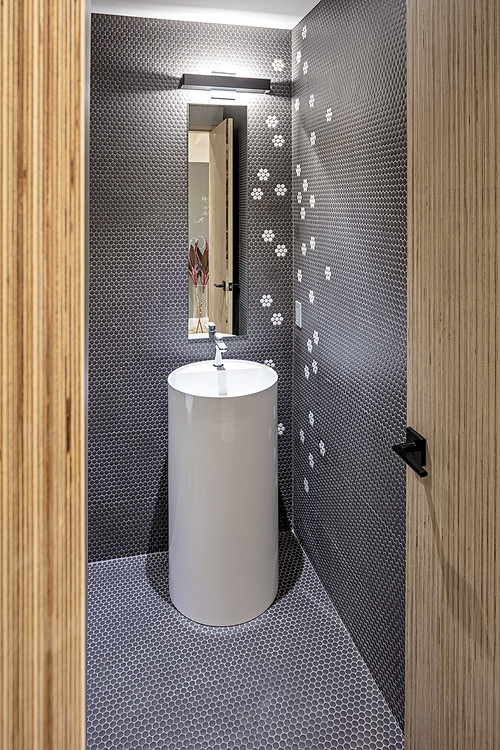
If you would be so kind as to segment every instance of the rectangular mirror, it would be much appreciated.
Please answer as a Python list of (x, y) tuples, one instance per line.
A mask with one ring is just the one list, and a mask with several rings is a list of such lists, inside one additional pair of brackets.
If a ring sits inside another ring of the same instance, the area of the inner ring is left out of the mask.
[(208, 336), (206, 325), (210, 320), (216, 324), (217, 332), (227, 335), (246, 335), (248, 326), (247, 176), (247, 110), (246, 106), (190, 104), (189, 109), (189, 142), (188, 153), (189, 203), (188, 210), (189, 232), (188, 267), (189, 280), (188, 335), (191, 340)]

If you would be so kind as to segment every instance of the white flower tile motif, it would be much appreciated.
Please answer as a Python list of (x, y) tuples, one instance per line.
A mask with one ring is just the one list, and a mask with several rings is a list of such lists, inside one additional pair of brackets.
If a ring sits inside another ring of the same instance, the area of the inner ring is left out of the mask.
[(315, 296), (313, 290), (310, 290), (308, 295), (310, 304), (313, 304), (315, 299)]
[(260, 188), (253, 188), (252, 192), (251, 190), (251, 195), (254, 200), (261, 200), (264, 194), (262, 189)]
[(284, 196), (287, 192), (287, 188), (284, 183), (279, 183), (275, 186), (274, 190), (277, 196)]
[(300, 108), (300, 99), (297, 97), (295, 100), (294, 105), (295, 111), (298, 112)]
[(297, 272), (297, 280), (300, 282), (302, 282), (302, 270), (298, 269)]
[(307, 339), (307, 348), (309, 353), (312, 353), (313, 348), (313, 344), (311, 338)]
[(275, 58), (272, 64), (272, 66), (276, 72), (281, 72), (285, 69), (285, 65), (284, 61), (280, 58)]
[(310, 411), (308, 417), (310, 426), (313, 427), (315, 422), (314, 415), (312, 411)]
[(312, 251), (314, 251), (316, 247), (316, 240), (314, 236), (311, 236), (310, 239), (310, 247)]
[(276, 134), (275, 136), (274, 134), (272, 141), (275, 147), (278, 148), (282, 148), (285, 142), (285, 140), (284, 136), (280, 134)]
[(277, 312), (279, 313), (274, 313), (271, 318), (271, 319), (273, 326), (281, 326), (284, 319), (281, 313)]
[(300, 429), (299, 434), (300, 440), (303, 445), (305, 441), (305, 434), (303, 429)]
[(305, 207), (302, 207), (300, 213), (301, 220), (305, 220), (306, 218), (306, 211)]
[(288, 251), (285, 245), (281, 244), (279, 244), (275, 249), (275, 251), (276, 255), (280, 258), (284, 258), (286, 255)]
[(297, 64), (300, 64), (302, 58), (302, 54), (301, 50), (298, 50), (296, 54), (296, 60)]
[(304, 373), (306, 380), (309, 380), (310, 375), (310, 371), (308, 365), (305, 365), (304, 368)]
[(303, 74), (305, 75), (308, 73), (309, 65), (308, 61), (306, 60), (303, 65)]
[(274, 115), (269, 115), (266, 119), (266, 123), (268, 127), (268, 128), (273, 129), (277, 127), (278, 122), (278, 118)]
[(309, 493), (309, 484), (307, 478), (304, 478), (304, 489), (306, 493)]
[(297, 203), (300, 204), (302, 203), (302, 193), (299, 191), (297, 194)]
[(306, 256), (307, 254), (307, 246), (305, 242), (304, 241), (301, 245), (301, 250), (302, 256)]
[(297, 164), (296, 167), (296, 173), (297, 177), (300, 177), (301, 175), (302, 169), (300, 164)]
[(303, 192), (307, 192), (309, 187), (308, 180), (306, 179), (304, 179), (302, 184), (303, 188)]
[[(324, 500), (325, 486), (315, 487), (315, 472), (328, 470), (324, 478), (326, 482), (330, 472), (334, 472), (334, 466), (326, 466), (335, 456), (335, 447), (324, 434), (322, 417), (316, 424), (311, 411), (311, 426), (307, 427), (307, 403), (320, 414), (318, 402), (329, 399), (325, 392), (316, 393), (319, 377), (319, 363), (322, 369), (321, 379), (326, 375), (329, 355), (332, 321), (337, 320), (338, 311), (333, 310), (331, 319), (326, 311), (327, 297), (331, 296), (333, 287), (332, 282), (337, 283), (338, 273), (333, 280), (333, 267), (326, 263), (335, 261), (325, 240), (328, 236), (329, 208), (325, 198), (329, 191), (337, 189), (343, 177), (338, 174), (321, 176), (315, 155), (321, 156), (321, 160), (345, 159), (350, 141), (343, 138), (344, 134), (336, 131), (337, 125), (348, 123), (359, 138), (358, 144), (361, 157), (371, 158), (374, 141), (372, 133), (364, 128), (364, 123), (358, 124), (357, 113), (349, 109), (349, 81), (341, 81), (337, 90), (342, 94), (330, 99), (331, 86), (322, 82), (322, 76), (328, 76), (329, 71), (324, 52), (320, 50), (322, 43), (322, 24), (332, 23), (337, 11), (332, 3), (324, 3), (319, 6), (322, 12), (315, 11), (299, 25), (294, 34), (293, 70), (295, 91), (289, 108), (293, 112), (293, 100), (300, 94), (301, 108), (293, 120), (298, 132), (294, 134), (294, 156), (291, 169), (298, 163), (304, 162), (303, 168), (292, 183), (290, 191), (293, 199), (299, 189), (302, 193), (302, 202), (293, 212), (296, 241), (294, 254), (295, 274), (299, 268), (303, 273), (303, 281), (295, 287), (296, 299), (302, 300), (302, 305), (309, 304), (307, 297), (312, 287), (316, 287), (314, 303), (307, 309), (312, 316), (298, 335), (301, 342), (303, 358), (298, 363), (298, 386), (302, 387), (304, 399), (309, 395), (299, 426), (295, 426), (295, 443), (301, 455), (303, 483), (307, 478), (308, 493), (303, 492), (299, 473), (298, 482), (299, 493), (297, 511), (307, 518), (308, 502), (324, 502), (320, 510), (328, 513), (328, 499)], [(364, 75), (369, 74), (370, 66), (384, 58), (384, 53), (379, 50), (373, 57), (360, 39), (355, 59)], [(342, 232), (341, 241), (348, 248), (359, 228), (369, 234), (371, 230), (370, 222), (360, 215), (353, 232)], [(404, 111), (404, 83), (399, 89), (392, 84), (392, 92), (396, 94), (395, 99), (401, 94), (403, 100), (394, 105)], [(378, 105), (382, 120), (387, 117), (385, 103), (377, 104), (379, 93), (374, 91), (374, 108)], [(386, 196), (394, 196), (399, 189), (398, 180), (389, 181)], [(386, 63), (401, 74), (404, 69), (404, 59), (399, 60), (402, 68), (391, 60)], [(306, 362), (310, 373), (309, 380), (302, 381), (302, 373)], [(299, 221), (300, 207), (305, 207), (307, 214), (306, 222)], [(390, 134), (399, 130), (385, 119), (385, 126)], [(304, 442), (297, 443), (299, 427), (304, 427)], [(307, 528), (311, 536), (318, 518), (314, 517)], [(303, 351), (309, 336), (312, 340), (312, 352)], [(319, 232), (315, 242), (309, 242), (309, 231)], [(348, 258), (342, 260), (351, 273), (353, 261)], [(299, 249), (305, 240), (307, 257), (301, 256)], [(394, 243), (404, 245), (403, 237), (394, 235)], [(349, 189), (357, 184), (348, 173)], [(389, 282), (382, 280), (386, 284), (399, 284), (401, 280), (394, 278)], [(349, 41), (342, 39), (343, 49), (349, 49)], [(361, 269), (357, 283), (362, 279), (366, 283), (365, 275)], [(387, 49), (392, 52), (394, 40), (390, 40)], [(303, 65), (308, 60), (308, 73), (304, 74)], [(350, 416), (347, 412), (342, 418), (349, 424)], [(307, 189), (303, 181), (306, 177), (311, 179)], [(383, 677), (386, 688), (392, 679)], [(317, 330), (310, 330), (314, 324), (319, 326)], [(323, 321), (323, 306), (327, 316)], [(335, 122), (333, 118), (333, 106), (335, 106)], [(266, 223), (271, 221), (277, 226), (273, 219), (269, 218)], [(372, 178), (377, 182), (378, 173)], [(274, 305), (278, 310), (282, 303)], [(379, 668), (376, 656), (373, 660)], [(299, 46), (301, 54), (296, 56)], [(335, 349), (335, 336), (333, 336), (333, 345)], [(387, 113), (392, 111), (387, 105)], [(321, 281), (325, 277), (325, 286)], [(396, 646), (400, 645), (396, 637)], [(389, 78), (386, 83), (391, 86)], [(404, 8), (401, 13), (404, 19)], [(315, 190), (319, 193), (316, 199)], [(328, 462), (325, 456), (328, 451)], [(303, 34), (301, 43), (301, 29)]]
[(265, 359), (264, 362), (265, 365), (273, 369), (274, 369), (277, 367), (272, 359)]
[(263, 240), (267, 243), (271, 243), (274, 239), (275, 235), (272, 229), (265, 229), (262, 235)]
[(279, 423), (277, 426), (277, 428), (278, 436), (282, 436), (284, 434), (285, 430), (283, 423)]
[(260, 168), (258, 171), (257, 175), (260, 181), (268, 181), (270, 176), (270, 171), (266, 168)]
[(265, 294), (261, 297), (260, 302), (263, 307), (270, 307), (273, 301), (272, 297), (268, 294)]

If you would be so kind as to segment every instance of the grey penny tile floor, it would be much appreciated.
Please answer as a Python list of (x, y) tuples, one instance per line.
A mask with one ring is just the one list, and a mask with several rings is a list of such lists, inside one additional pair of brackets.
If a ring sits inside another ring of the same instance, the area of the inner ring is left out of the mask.
[(280, 589), (276, 600), (269, 610), (252, 622), (230, 628), (213, 628), (192, 623), (173, 608), (168, 595), (168, 558), (165, 552), (93, 563), (89, 565), (88, 651), (88, 750), (143, 748), (154, 750), (329, 750), (333, 749), (400, 750), (404, 747), (402, 732), (294, 535), (284, 532), (280, 538)]

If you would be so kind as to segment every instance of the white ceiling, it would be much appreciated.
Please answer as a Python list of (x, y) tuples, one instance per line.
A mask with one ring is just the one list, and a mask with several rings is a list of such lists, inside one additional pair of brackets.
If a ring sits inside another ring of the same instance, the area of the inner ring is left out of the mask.
[(187, 2), (180, 0), (91, 0), (91, 12), (100, 13), (204, 22), (220, 23), (262, 27), (292, 29), (320, 0), (194, 0)]

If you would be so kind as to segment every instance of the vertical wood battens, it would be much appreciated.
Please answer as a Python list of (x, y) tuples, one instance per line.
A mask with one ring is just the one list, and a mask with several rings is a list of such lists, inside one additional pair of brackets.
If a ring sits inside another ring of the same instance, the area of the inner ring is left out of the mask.
[(1, 308), (1, 414), (0, 453), (2, 566), (1, 705), (0, 745), (7, 750), (83, 750), (85, 745), (84, 706), (85, 655), (85, 529), (83, 381), (84, 229), (84, 155), (83, 145), (84, 3), (44, 0), (4, 0), (1, 5), (2, 68), (1, 73)]
[(408, 135), (408, 421), (427, 437), (429, 477), (422, 481), (409, 472), (407, 499), (407, 585), (406, 746), (408, 750), (496, 750), (500, 745), (500, 674), (499, 667), (500, 621), (497, 602), (500, 589), (500, 455), (496, 438), (500, 421), (500, 95), (500, 4), (486, 0), (407, 0)]

